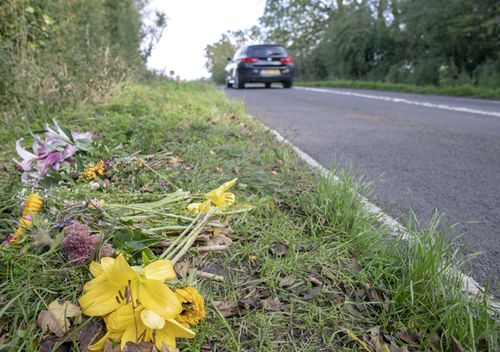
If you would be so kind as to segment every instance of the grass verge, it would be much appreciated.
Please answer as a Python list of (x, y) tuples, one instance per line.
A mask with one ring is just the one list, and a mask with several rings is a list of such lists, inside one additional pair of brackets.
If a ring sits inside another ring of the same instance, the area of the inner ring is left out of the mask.
[[(182, 342), (180, 349), (186, 351), (494, 351), (499, 349), (499, 326), (486, 296), (468, 298), (461, 293), (460, 279), (448, 269), (462, 264), (445, 235), (436, 229), (437, 219), (427, 226), (410, 229), (416, 240), (411, 242), (385, 237), (387, 229), (379, 226), (375, 218), (364, 213), (358, 195), (366, 192), (365, 186), (339, 171), (340, 182), (319, 177), (301, 165), (295, 154), (287, 147), (276, 144), (272, 136), (257, 121), (247, 118), (245, 108), (239, 103), (233, 102), (209, 85), (199, 83), (131, 85), (117, 98), (103, 105), (62, 111), (58, 119), (68, 127), (94, 131), (97, 140), (123, 154), (169, 152), (176, 156), (177, 163), (163, 166), (155, 173), (139, 169), (129, 177), (129, 190), (158, 189), (159, 175), (181, 188), (205, 192), (234, 177), (239, 177), (237, 193), (238, 202), (255, 205), (253, 212), (222, 216), (221, 222), (232, 222), (234, 244), (227, 251), (191, 255), (188, 265), (226, 278), (223, 283), (201, 279), (201, 290), (207, 301), (208, 317), (198, 328), (196, 339)], [(88, 276), (87, 269), (62, 265), (62, 257), (0, 251), (0, 350), (39, 351), (43, 335), (36, 325), (37, 313), (56, 297), (76, 301)], [(0, 181), (2, 212), (1, 235), (11, 232), (20, 187), (19, 176), (8, 161), (14, 153), (13, 141), (22, 136), (23, 127), (13, 125), (14, 134), (2, 134), (2, 144), (9, 147), (2, 157), (6, 177)], [(85, 191), (88, 196), (101, 196), (82, 189), (68, 191), (67, 196)], [(40, 118), (34, 129), (40, 127), (44, 119)]]
[(470, 85), (452, 86), (420, 86), (411, 84), (407, 84), (380, 82), (365, 81), (345, 80), (335, 80), (333, 81), (320, 81), (296, 82), (296, 86), (327, 87), (347, 88), (366, 89), (370, 89), (390, 91), (412, 93), (442, 95), (474, 97), (492, 99), (500, 99), (500, 88), (475, 87)]

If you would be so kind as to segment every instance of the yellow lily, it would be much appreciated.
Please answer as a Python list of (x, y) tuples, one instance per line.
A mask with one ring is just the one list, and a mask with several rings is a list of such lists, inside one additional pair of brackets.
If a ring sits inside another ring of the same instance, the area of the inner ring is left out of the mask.
[[(232, 205), (235, 201), (235, 196), (233, 193), (227, 192), (237, 182), (237, 178), (234, 179), (223, 184), (219, 187), (205, 194), (206, 201), (202, 203), (193, 203), (189, 204), (187, 208), (190, 213), (196, 214), (200, 212), (205, 206), (208, 201), (210, 205), (221, 207), (226, 207)], [(210, 207), (206, 207), (207, 213)]]
[(175, 350), (176, 344), (176, 338), (192, 338), (196, 335), (193, 331), (185, 327), (174, 319), (169, 318), (165, 318), (141, 305), (135, 306), (131, 303), (122, 306), (112, 313), (105, 319), (107, 330), (106, 334), (89, 348), (91, 350), (99, 350), (103, 349), (107, 339), (112, 338), (121, 342), (121, 349), (123, 350), (128, 342), (138, 343), (141, 342), (153, 342), (158, 350), (162, 350), (163, 344)]
[(144, 267), (131, 267), (121, 254), (115, 259), (107, 257), (101, 259), (101, 263), (93, 262), (90, 266), (90, 270), (94, 278), (83, 286), (84, 294), (79, 301), (85, 315), (92, 316), (104, 316), (131, 302), (136, 305), (141, 305), (167, 319), (172, 319), (179, 315), (182, 310), (182, 305), (177, 301), (175, 293), (163, 282), (177, 278), (170, 260), (158, 260)]

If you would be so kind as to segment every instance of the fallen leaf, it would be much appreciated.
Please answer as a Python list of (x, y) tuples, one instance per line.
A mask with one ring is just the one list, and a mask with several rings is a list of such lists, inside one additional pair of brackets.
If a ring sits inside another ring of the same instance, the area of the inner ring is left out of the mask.
[(102, 326), (99, 322), (92, 321), (79, 330), (77, 334), (77, 340), (79, 341), (79, 345), (82, 350), (87, 350), (87, 347), (92, 344), (92, 343), (98, 336), (102, 331)]
[(261, 306), (261, 302), (259, 299), (255, 298), (246, 298), (238, 301), (239, 305), (239, 307), (244, 309), (246, 310), (250, 310), (259, 308)]
[(190, 263), (188, 259), (185, 259), (179, 262), (174, 265), (174, 269), (177, 274), (183, 278), (186, 278), (189, 272), (190, 267)]
[[(148, 342), (144, 342), (138, 343), (136, 344), (129, 341), (130, 342), (127, 342), (124, 349), (123, 348), (123, 352), (151, 352), (156, 351), (155, 346), (153, 343)], [(172, 350), (165, 350), (170, 352), (170, 351), (174, 352), (173, 348)], [(165, 346), (164, 344), (162, 347)]]
[(207, 246), (220, 245), (226, 245), (228, 246), (232, 244), (233, 242), (230, 238), (223, 234), (220, 234), (213, 237), (209, 240), (207, 242)]
[(273, 255), (277, 257), (284, 256), (288, 253), (288, 248), (285, 244), (277, 243), (272, 246), (270, 250)]
[(291, 276), (286, 276), (280, 280), (279, 285), (280, 287), (284, 288), (289, 287), (296, 283), (297, 279), (295, 276), (293, 276), (289, 275)]
[(48, 330), (53, 333), (60, 337), (64, 335), (70, 327), (70, 321), (66, 318), (78, 317), (81, 315), (80, 308), (68, 301), (59, 300), (55, 300), (48, 306), (48, 310), (42, 310), (39, 314), (37, 321), (39, 326), (44, 334)]
[(320, 286), (315, 286), (306, 292), (302, 297), (305, 300), (309, 300), (314, 298), (320, 294), (322, 289), (322, 287)]
[(103, 352), (119, 352), (121, 351), (120, 346), (120, 344), (117, 344), (117, 345), (113, 347), (113, 345), (110, 339), (107, 339), (105, 342), (103, 350)]
[(363, 267), (357, 262), (354, 261), (347, 264), (348, 269), (349, 268), (355, 271), (362, 271)]
[(213, 301), (214, 305), (218, 310), (223, 317), (241, 316), (247, 313), (246, 309), (240, 308), (240, 307), (237, 301)]
[(417, 334), (404, 331), (399, 331), (396, 335), (397, 337), (410, 345), (419, 345), (418, 340), (418, 336)]
[(262, 301), (262, 306), (264, 310), (271, 311), (279, 311), (283, 308), (284, 304), (277, 298), (268, 297)]
[(452, 337), (451, 346), (451, 348), (452, 352), (464, 352), (464, 349), (460, 342), (454, 337)]

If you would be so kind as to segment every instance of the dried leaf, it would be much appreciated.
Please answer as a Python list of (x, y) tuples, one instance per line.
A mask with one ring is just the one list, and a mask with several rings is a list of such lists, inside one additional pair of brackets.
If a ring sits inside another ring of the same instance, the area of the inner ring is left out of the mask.
[[(127, 342), (124, 349), (123, 348), (123, 352), (151, 352), (156, 351), (155, 346), (153, 343), (148, 342), (144, 342), (138, 343), (136, 344), (131, 342)], [(168, 351), (174, 351), (173, 349), (171, 350), (165, 350)], [(165, 346), (164, 344), (162, 347)]]
[(419, 345), (418, 339), (418, 335), (417, 334), (404, 331), (400, 331), (395, 335), (399, 338), (410, 345)]
[(230, 238), (223, 234), (219, 234), (211, 238), (211, 239), (207, 241), (207, 245), (209, 246), (218, 245), (226, 245), (228, 246), (232, 244), (233, 242)]
[(275, 256), (279, 257), (281, 256), (285, 256), (288, 252), (288, 248), (285, 244), (277, 243), (278, 244), (274, 244), (271, 248), (271, 253)]
[(240, 308), (240, 307), (237, 301), (213, 301), (214, 305), (218, 310), (223, 317), (241, 316), (247, 313), (246, 309)]
[(322, 287), (320, 286), (315, 286), (306, 292), (302, 297), (305, 300), (309, 300), (314, 298), (320, 294), (322, 290)]
[(362, 271), (363, 267), (357, 262), (354, 261), (347, 264), (347, 267), (355, 271)]
[(464, 349), (460, 342), (454, 337), (452, 337), (451, 346), (451, 348), (452, 352), (464, 352)]
[(120, 345), (118, 344), (117, 346), (113, 347), (113, 345), (110, 339), (107, 339), (105, 342), (103, 350), (103, 352), (120, 352)]
[(79, 317), (81, 315), (80, 308), (68, 301), (59, 300), (55, 300), (48, 306), (48, 310), (42, 310), (39, 314), (37, 321), (39, 326), (44, 333), (48, 330), (53, 333), (60, 337), (64, 335), (70, 327), (70, 323), (67, 318), (75, 317)]
[(280, 280), (279, 285), (280, 287), (284, 288), (289, 287), (296, 283), (297, 282), (297, 278), (294, 276), (286, 276)]
[(262, 301), (262, 308), (268, 311), (279, 311), (283, 308), (284, 304), (277, 298), (275, 298), (269, 297)]
[(102, 331), (102, 325), (97, 322), (93, 321), (88, 324), (79, 330), (77, 334), (77, 340), (79, 341), (79, 345), (82, 350), (86, 350), (88, 346), (92, 344), (92, 343), (98, 336)]
[(247, 298), (239, 300), (239, 307), (244, 309), (246, 310), (250, 310), (259, 308), (261, 306), (261, 302), (259, 299), (255, 298)]
[(190, 267), (190, 263), (188, 259), (185, 259), (175, 264), (174, 267), (175, 272), (183, 278), (186, 278), (189, 272)]

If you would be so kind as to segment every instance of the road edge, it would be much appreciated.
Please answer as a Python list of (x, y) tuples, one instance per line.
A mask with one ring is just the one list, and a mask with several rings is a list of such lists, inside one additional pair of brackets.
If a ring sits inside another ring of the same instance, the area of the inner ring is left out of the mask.
[[(308, 154), (295, 145), (283, 136), (277, 131), (267, 126), (261, 120), (257, 119), (263, 127), (266, 130), (272, 134), (276, 141), (289, 147), (293, 150), (300, 160), (312, 169), (318, 172), (323, 176), (327, 176), (332, 178), (336, 183), (340, 180), (335, 174), (328, 170)], [(386, 213), (379, 207), (371, 202), (365, 197), (360, 195), (361, 202), (363, 205), (363, 210), (367, 213), (376, 216), (381, 224), (388, 227), (392, 236), (400, 236), (406, 240), (411, 240), (411, 236), (404, 226), (391, 216)], [(462, 279), (464, 292), (471, 296), (475, 296), (479, 294), (484, 294), (485, 290), (483, 286), (478, 283), (475, 279), (457, 270)], [(500, 311), (500, 302), (496, 301), (492, 296), (488, 296), (488, 298), (491, 302), (491, 306), (495, 311)], [(255, 118), (253, 115), (251, 118)]]

